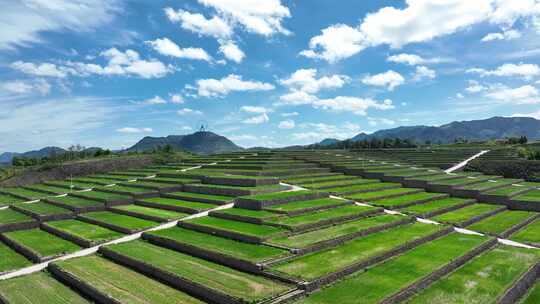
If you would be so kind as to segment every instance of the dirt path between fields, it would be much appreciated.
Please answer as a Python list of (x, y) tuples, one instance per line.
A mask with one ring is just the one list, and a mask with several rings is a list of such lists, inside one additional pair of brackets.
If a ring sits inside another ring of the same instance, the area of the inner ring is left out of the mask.
[(451, 173), (460, 169), (464, 167), (471, 161), (479, 157), (484, 154), (489, 152), (491, 150), (482, 150), (482, 151), (458, 164), (444, 171), (446, 173)]

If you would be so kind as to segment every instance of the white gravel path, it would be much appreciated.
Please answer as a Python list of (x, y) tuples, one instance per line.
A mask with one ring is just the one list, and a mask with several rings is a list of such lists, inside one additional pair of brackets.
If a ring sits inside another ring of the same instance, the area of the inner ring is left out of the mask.
[(484, 154), (489, 152), (491, 150), (482, 150), (482, 151), (476, 154), (460, 163), (444, 171), (446, 173), (451, 173), (460, 169), (464, 167), (471, 161), (479, 157)]

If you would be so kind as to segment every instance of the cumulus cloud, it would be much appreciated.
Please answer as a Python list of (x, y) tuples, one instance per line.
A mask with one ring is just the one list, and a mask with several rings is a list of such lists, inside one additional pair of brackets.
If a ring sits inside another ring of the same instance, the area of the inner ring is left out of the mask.
[(538, 110), (538, 111), (530, 113), (517, 113), (510, 116), (512, 117), (529, 117), (534, 118), (540, 120), (540, 110)]
[(381, 102), (368, 98), (363, 98), (344, 96), (338, 96), (338, 97), (326, 99), (320, 99), (313, 102), (313, 106), (316, 108), (320, 108), (336, 112), (351, 112), (358, 115), (366, 115), (367, 110), (371, 108), (381, 110), (388, 110), (394, 108), (393, 104), (391, 100), (387, 99)]
[(439, 57), (431, 58), (424, 58), (415, 54), (401, 53), (387, 57), (387, 61), (397, 63), (405, 64), (413, 66), (418, 65), (424, 65), (442, 63), (451, 62), (455, 60), (448, 58), (443, 58)]
[(184, 108), (177, 111), (177, 114), (182, 116), (187, 115), (200, 115), (204, 114), (202, 112), (198, 110), (194, 110), (189, 108)]
[(291, 92), (280, 96), (280, 101), (275, 104), (278, 105), (298, 105), (311, 104), (318, 99), (318, 97), (314, 95), (307, 93), (303, 91), (293, 91)]
[(154, 105), (159, 104), (166, 104), (167, 102), (166, 100), (161, 97), (156, 95), (152, 98), (146, 99), (148, 100), (143, 101), (143, 103), (148, 104)]
[(467, 73), (471, 73), (478, 74), (482, 77), (492, 76), (509, 77), (517, 76), (518, 77), (522, 77), (526, 79), (531, 79), (531, 78), (540, 74), (540, 68), (535, 64), (522, 64), (524, 63), (516, 64), (511, 64), (507, 63), (500, 66), (494, 70), (488, 70), (480, 68), (475, 68), (467, 70)]
[(285, 86), (292, 90), (297, 91), (302, 91), (307, 93), (312, 94), (316, 93), (324, 89), (330, 89), (341, 88), (349, 81), (349, 77), (342, 75), (338, 75), (324, 76), (320, 78), (316, 78), (317, 74), (317, 69), (299, 69), (290, 75), (288, 78), (280, 80), (280, 83)]
[(168, 6), (165, 10), (166, 15), (171, 22), (180, 23), (180, 25), (183, 29), (205, 36), (209, 36), (221, 39), (227, 39), (232, 35), (233, 31), (230, 25), (225, 20), (218, 16), (214, 16), (208, 20), (203, 14), (191, 13), (181, 9), (176, 11)]
[(425, 66), (417, 66), (415, 72), (413, 76), (413, 81), (417, 81), (430, 80), (436, 78), (436, 72), (433, 70)]
[(373, 86), (387, 87), (388, 90), (393, 91), (396, 87), (401, 85), (405, 83), (404, 77), (400, 74), (392, 70), (387, 71), (387, 72), (374, 75), (369, 75), (363, 78), (362, 83)]
[(210, 61), (211, 59), (210, 55), (202, 48), (195, 48), (191, 47), (185, 48), (181, 48), (174, 42), (167, 38), (162, 38), (151, 41), (146, 41), (154, 50), (163, 55), (179, 58), (197, 60)]
[(300, 55), (310, 58), (322, 59), (327, 61), (333, 63), (352, 56), (362, 51), (368, 46), (366, 43), (364, 34), (356, 29), (344, 24), (336, 24), (322, 30), (321, 35), (311, 38), (309, 44), (309, 49), (301, 51)]
[(259, 114), (266, 113), (270, 112), (270, 110), (264, 107), (256, 106), (243, 106), (239, 109), (243, 112), (252, 113), (257, 113)]
[(262, 113), (262, 114), (251, 117), (244, 120), (243, 121), (244, 124), (260, 124), (265, 123), (269, 121), (269, 118), (267, 114), (266, 113)]
[(290, 119), (286, 120), (284, 120), (279, 123), (278, 126), (279, 129), (291, 129), (295, 128), (295, 121)]
[(477, 93), (486, 90), (487, 88), (479, 83), (478, 81), (474, 80), (469, 80), (468, 82), (468, 86), (465, 90), (470, 93)]
[(62, 67), (58, 67), (56, 64), (48, 63), (35, 64), (35, 63), (19, 61), (14, 61), (10, 66), (11, 68), (19, 71), (26, 74), (35, 76), (48, 77), (64, 78), (69, 74)]
[(490, 91), (485, 94), (485, 96), (495, 101), (504, 103), (521, 104), (533, 104), (540, 103), (540, 94), (538, 90), (533, 86), (529, 85), (525, 85), (517, 88), (510, 88), (506, 86), (502, 85), (494, 86)]
[(0, 14), (0, 23), (2, 26), (0, 29), (0, 49), (11, 49), (21, 46), (28, 46), (33, 43), (41, 43), (45, 42), (43, 34), (47, 32), (72, 31), (77, 32), (87, 32), (113, 21), (114, 16), (121, 12), (120, 1), (114, 0), (97, 0), (93, 1), (85, 0), (56, 0), (52, 1), (38, 0), (27, 0), (25, 1), (3, 1), (2, 6), (2, 14)]
[(202, 97), (222, 97), (227, 95), (232, 92), (253, 91), (267, 91), (275, 89), (272, 84), (256, 81), (244, 81), (240, 75), (231, 74), (226, 77), (221, 79), (203, 79), (197, 80), (196, 84), (197, 84), (198, 95)]
[(23, 81), (21, 80), (7, 81), (0, 84), (1, 91), (4, 91), (10, 94), (21, 95), (29, 95), (37, 93), (43, 96), (48, 95), (51, 89), (51, 85), (47, 81), (43, 79), (37, 79), (33, 81)]
[(132, 133), (130, 134), (139, 133), (149, 133), (153, 132), (153, 129), (151, 128), (142, 128), (128, 127), (124, 127), (116, 130), (117, 132), (122, 133)]
[(184, 103), (184, 99), (182, 95), (178, 94), (171, 94), (170, 97), (171, 103), (179, 104), (183, 104)]
[(237, 44), (232, 41), (226, 41), (228, 42), (223, 42), (220, 47), (219, 50), (228, 60), (233, 61), (240, 64), (245, 57), (245, 53), (237, 46)]
[(498, 40), (511, 40), (520, 38), (522, 35), (519, 31), (513, 30), (509, 30), (507, 31), (495, 33), (490, 33), (485, 36), (480, 40), (483, 42), (488, 42)]

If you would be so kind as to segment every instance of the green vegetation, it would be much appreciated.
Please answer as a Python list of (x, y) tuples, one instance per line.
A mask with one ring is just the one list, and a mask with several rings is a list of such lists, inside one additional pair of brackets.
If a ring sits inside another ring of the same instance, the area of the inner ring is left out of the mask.
[(489, 217), (471, 225), (472, 226), (467, 227), (472, 230), (495, 235), (499, 235), (511, 228), (523, 222), (529, 218), (535, 215), (537, 213), (522, 211), (503, 211), (493, 216)]
[(99, 292), (123, 303), (143, 304), (152, 303), (160, 303), (193, 304), (202, 302), (184, 293), (160, 283), (134, 271), (97, 256), (90, 256), (56, 263), (54, 264), (73, 276), (78, 280), (95, 288)]
[(198, 193), (186, 192), (173, 192), (171, 193), (167, 193), (167, 194), (175, 196), (179, 196), (184, 198), (199, 199), (206, 199), (214, 201), (219, 201), (224, 203), (230, 201), (234, 198), (229, 196), (214, 195)]
[(535, 304), (540, 303), (540, 281), (538, 281), (529, 291), (527, 295), (524, 298), (522, 302), (519, 303), (523, 304)]
[(48, 192), (56, 194), (63, 194), (68, 192), (70, 190), (69, 189), (47, 185), (41, 184), (36, 184), (38, 185), (34, 185), (27, 187), (28, 189), (33, 190), (39, 191)]
[(477, 216), (479, 216), (489, 212), (494, 211), (501, 208), (501, 205), (477, 204), (479, 203), (461, 208), (460, 209), (439, 215), (432, 218), (435, 221), (445, 222), (455, 224), (459, 224), (469, 220)]
[(123, 205), (121, 206), (112, 207), (112, 210), (118, 210), (125, 211), (136, 214), (139, 214), (143, 216), (148, 216), (157, 218), (163, 221), (169, 221), (179, 219), (187, 216), (189, 214), (172, 211), (136, 205)]
[(343, 203), (347, 201), (331, 198), (323, 198), (319, 199), (304, 201), (299, 201), (283, 204), (274, 205), (266, 207), (265, 206), (265, 210), (275, 211), (280, 212), (293, 212), (306, 209), (315, 208), (338, 205)]
[(103, 203), (92, 200), (71, 196), (65, 196), (61, 197), (53, 197), (47, 198), (47, 201), (57, 202), (57, 203), (77, 208), (85, 208), (90, 207), (101, 206), (105, 205)]
[(84, 198), (101, 200), (108, 201), (128, 200), (131, 199), (131, 196), (124, 195), (105, 192), (95, 191), (87, 191), (85, 192), (78, 192), (76, 196), (80, 196)]
[(379, 200), (376, 201), (376, 204), (388, 207), (394, 207), (406, 204), (413, 203), (417, 201), (431, 200), (444, 197), (448, 195), (438, 193), (434, 193), (421, 192), (417, 193), (411, 194), (392, 198)]
[(68, 214), (72, 212), (67, 209), (43, 202), (39, 202), (31, 203), (21, 203), (14, 205), (18, 208), (26, 210), (29, 212), (42, 216), (46, 216), (64, 214)]
[(263, 245), (258, 245), (236, 241), (216, 236), (179, 227), (176, 227), (168, 229), (146, 233), (147, 234), (167, 239), (178, 243), (185, 244), (206, 250), (221, 253), (236, 258), (246, 260), (255, 263), (257, 263), (287, 255), (290, 255), (287, 251)]
[(264, 225), (260, 225), (224, 219), (213, 217), (203, 217), (184, 221), (187, 223), (189, 223), (221, 230), (229, 231), (241, 234), (265, 238), (271, 237), (273, 235), (284, 232), (284, 230), (276, 227)]
[(397, 183), (392, 183), (380, 182), (378, 183), (371, 183), (352, 186), (337, 187), (324, 189), (322, 190), (325, 191), (335, 193), (344, 193), (356, 191), (360, 192), (365, 191), (376, 191), (377, 189), (396, 188), (400, 187), (401, 185)]
[(427, 304), (442, 303), (495, 303), (499, 296), (503, 294), (512, 284), (516, 280), (533, 265), (537, 263), (540, 258), (540, 252), (537, 250), (533, 250), (501, 245), (475, 258), (448, 276), (438, 281), (415, 297), (409, 303)]
[(44, 197), (51, 196), (51, 194), (49, 194), (42, 192), (30, 190), (22, 188), (2, 188), (4, 189), (0, 189), (2, 192), (9, 194), (17, 195), (21, 197), (27, 198), (29, 200), (36, 200)]
[(358, 299), (362, 299), (362, 303), (377, 303), (415, 282), (485, 242), (486, 238), (473, 235), (465, 235), (453, 233), (445, 237), (419, 246), (405, 253), (373, 267), (364, 272), (358, 273), (338, 283), (312, 295), (299, 303), (308, 304), (332, 303), (349, 304), (358, 304)]
[(17, 304), (38, 304), (42, 303), (53, 304), (89, 304), (89, 302), (69, 288), (53, 278), (45, 272), (38, 272), (40, 273), (31, 274), (7, 280), (0, 281), (0, 296), (8, 301), (8, 303)]
[(0, 194), (0, 206), (3, 205), (7, 205), (19, 202), (23, 202), (24, 200), (13, 196), (4, 194)]
[(304, 248), (319, 242), (325, 241), (348, 235), (371, 228), (386, 225), (395, 222), (403, 220), (404, 218), (400, 216), (390, 215), (382, 215), (359, 219), (341, 224), (300, 234), (288, 236), (283, 236), (270, 239), (268, 243), (284, 246), (291, 248)]
[(483, 182), (471, 185), (466, 185), (468, 186), (461, 187), (461, 189), (472, 190), (476, 190), (489, 189), (495, 187), (497, 187), (503, 185), (511, 185), (511, 184), (519, 182), (521, 180), (513, 179), (499, 179), (501, 180), (489, 181)]
[(370, 201), (370, 200), (384, 197), (388, 196), (403, 195), (415, 193), (420, 191), (419, 189), (411, 188), (393, 188), (395, 189), (390, 189), (378, 191), (369, 192), (350, 195), (346, 196), (346, 198), (351, 199), (357, 201)]
[(339, 207), (295, 216), (278, 218), (278, 219), (269, 221), (269, 222), (281, 225), (286, 227), (290, 229), (299, 228), (306, 225), (315, 224), (319, 222), (328, 220), (337, 219), (344, 217), (353, 216), (361, 216), (366, 213), (371, 212), (378, 209), (367, 206), (347, 205), (345, 206)]
[(154, 198), (141, 199), (138, 201), (162, 205), (166, 208), (167, 207), (173, 207), (171, 208), (177, 207), (180, 209), (191, 209), (196, 213), (211, 209), (216, 207), (216, 205), (207, 203), (196, 202), (176, 199), (158, 197)]
[(300, 184), (298, 185), (300, 186), (312, 189), (328, 188), (332, 186), (338, 187), (339, 186), (344, 185), (344, 184), (349, 186), (356, 185), (360, 185), (372, 183), (376, 183), (379, 181), (375, 179), (370, 179), (356, 178), (348, 176), (344, 176), (349, 178), (345, 179), (344, 179), (336, 181), (329, 181), (314, 183), (309, 182)]
[(300, 191), (281, 192), (273, 193), (263, 194), (247, 196), (243, 198), (247, 198), (251, 200), (260, 201), (266, 201), (282, 199), (290, 198), (295, 197), (317, 193), (316, 191), (302, 190)]
[(258, 211), (246, 209), (236, 208), (229, 208), (231, 209), (226, 209), (212, 212), (211, 214), (220, 214), (237, 216), (262, 220), (271, 220), (280, 217), (281, 215), (271, 212), (262, 210), (258, 210)]
[(149, 244), (141, 241), (135, 241), (108, 247), (108, 248), (120, 254), (151, 265), (176, 276), (187, 279), (195, 283), (227, 294), (241, 299), (248, 303), (255, 303), (267, 298), (282, 293), (290, 288), (286, 285), (257, 276), (245, 273), (217, 264), (168, 249)]
[(531, 243), (540, 244), (540, 220), (538, 220), (528, 225), (523, 229), (517, 232), (511, 236), (511, 239), (518, 242), (527, 243)]
[(540, 189), (534, 189), (536, 190), (529, 191), (523, 194), (513, 197), (513, 199), (522, 201), (539, 202), (540, 202)]
[(125, 193), (133, 194), (137, 194), (151, 192), (152, 190), (146, 188), (136, 187), (130, 187), (126, 186), (116, 185), (117, 186), (103, 187), (99, 187), (94, 190), (99, 191), (115, 191)]
[(122, 236), (123, 234), (117, 232), (100, 226), (87, 223), (82, 221), (69, 219), (71, 220), (67, 220), (55, 221), (47, 222), (45, 225), (52, 227), (63, 232), (76, 237), (90, 242), (93, 244), (97, 244), (117, 238)]
[(39, 229), (32, 229), (30, 230), (26, 230), (10, 232), (3, 234), (9, 239), (32, 251), (37, 256), (43, 259), (73, 252), (78, 250), (81, 248), (75, 244)]
[(0, 242), (0, 273), (2, 273), (17, 269), (31, 265), (31, 263), (21, 255), (20, 255), (8, 246)]
[(99, 222), (134, 231), (138, 231), (150, 228), (157, 225), (157, 223), (150, 221), (129, 216), (115, 213), (107, 211), (101, 211), (99, 212), (95, 212), (87, 213), (81, 216), (82, 219), (86, 218), (94, 220)]
[(357, 239), (345, 243), (337, 247), (308, 254), (285, 262), (272, 267), (272, 270), (306, 280), (312, 280), (327, 274), (337, 271), (355, 263), (377, 256), (389, 251), (394, 248), (405, 244), (411, 241), (416, 240), (436, 232), (445, 227), (434, 225), (419, 223), (415, 223), (376, 233)]
[(34, 220), (30, 217), (13, 209), (9, 208), (5, 208), (7, 209), (1, 209), (0, 212), (0, 228), (4, 225), (17, 223), (33, 221)]
[(493, 195), (500, 196), (511, 196), (515, 193), (521, 191), (525, 189), (524, 187), (520, 186), (511, 185), (511, 186), (504, 187), (488, 191), (484, 192), (483, 194)]
[(462, 178), (458, 178), (454, 179), (444, 180), (435, 181), (429, 184), (445, 185), (452, 186), (459, 186), (466, 185), (477, 182), (481, 182), (483, 180), (482, 179), (470, 177), (466, 177)]

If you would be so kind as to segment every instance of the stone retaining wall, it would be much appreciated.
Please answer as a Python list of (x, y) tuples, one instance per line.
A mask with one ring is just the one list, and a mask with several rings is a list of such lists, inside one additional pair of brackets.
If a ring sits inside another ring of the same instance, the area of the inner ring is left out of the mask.
[(423, 192), (423, 190), (422, 189), (418, 189), (415, 191), (404, 194), (405, 193), (390, 194), (377, 197), (369, 198), (369, 200), (357, 200), (358, 202), (369, 203), (374, 201), (392, 198), (410, 194), (414, 194), (416, 193)]
[(39, 263), (47, 261), (55, 258), (62, 255), (62, 254), (51, 256), (42, 257), (38, 253), (23, 245), (18, 243), (10, 238), (3, 234), (0, 234), (0, 240), (1, 240), (11, 248), (28, 259), (35, 263)]
[(20, 230), (25, 230), (29, 229), (38, 228), (39, 226), (39, 222), (37, 221), (31, 220), (33, 221), (22, 222), (10, 224), (1, 225), (0, 228), (0, 233), (15, 231)]
[(392, 189), (399, 188), (401, 187), (398, 185), (389, 185), (387, 186), (374, 189), (364, 189), (354, 190), (342, 192), (330, 192), (330, 193), (343, 196), (346, 195), (358, 194), (363, 193), (374, 192), (379, 191)]
[(263, 201), (240, 197), (235, 199), (235, 206), (246, 209), (257, 210), (261, 210), (265, 207), (274, 205), (290, 203), (298, 201), (303, 201), (312, 200), (329, 197), (329, 194), (324, 192), (314, 192), (309, 194), (301, 195), (293, 195), (289, 197), (284, 198), (272, 199)]
[(133, 198), (130, 198), (118, 200), (111, 200), (95, 198), (86, 197), (77, 193), (71, 193), (67, 196), (71, 196), (89, 200), (92, 200), (104, 203), (106, 206), (110, 206), (123, 205), (130, 204), (134, 201)]
[(289, 186), (284, 186), (273, 188), (251, 189), (236, 189), (218, 188), (214, 188), (209, 185), (184, 185), (184, 191), (205, 194), (217, 195), (228, 196), (246, 196), (253, 195), (270, 193), (289, 190), (292, 188)]

